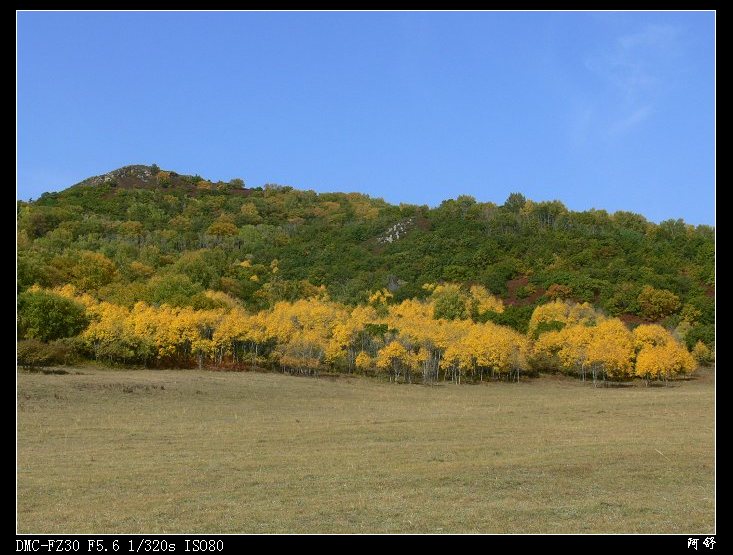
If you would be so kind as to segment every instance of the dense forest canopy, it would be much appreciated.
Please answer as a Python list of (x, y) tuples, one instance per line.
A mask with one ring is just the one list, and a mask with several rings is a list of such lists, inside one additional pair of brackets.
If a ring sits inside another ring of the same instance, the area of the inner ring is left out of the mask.
[[(43, 292), (71, 285), (75, 294), (131, 310), (142, 300), (147, 306), (216, 310), (235, 304), (249, 313), (274, 309), (280, 302), (319, 297), (349, 309), (362, 305), (377, 306), (373, 296), (381, 294), (393, 305), (412, 298), (432, 303), (435, 319), (494, 323), (522, 334), (533, 333), (529, 321), (535, 309), (552, 301), (592, 305), (603, 317), (617, 317), (632, 328), (641, 323), (657, 323), (677, 334), (690, 349), (699, 342), (711, 348), (714, 342), (714, 228), (673, 219), (656, 224), (633, 212), (570, 211), (560, 201), (536, 202), (514, 192), (501, 206), (462, 195), (434, 207), (402, 204), (398, 206), (358, 193), (319, 193), (275, 185), (247, 189), (241, 178), (222, 183), (162, 170), (154, 166), (128, 166), (29, 202), (18, 201), (18, 256), (19, 330), (21, 337), (49, 340), (53, 334), (29, 332), (22, 312), (37, 311), (52, 300), (35, 298)], [(501, 302), (501, 310), (475, 310), (481, 296)], [(74, 309), (63, 306), (73, 321)], [(81, 324), (75, 320), (69, 324), (75, 331)]]

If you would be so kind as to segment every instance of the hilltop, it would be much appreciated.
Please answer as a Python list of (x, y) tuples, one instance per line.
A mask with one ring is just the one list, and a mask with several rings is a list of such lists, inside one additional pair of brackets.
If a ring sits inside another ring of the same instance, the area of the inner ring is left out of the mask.
[(248, 191), (244, 186), (244, 182), (240, 179), (234, 179), (229, 182), (211, 182), (197, 175), (183, 175), (173, 171), (165, 171), (154, 165), (150, 166), (142, 165), (127, 165), (102, 175), (90, 177), (70, 188), (78, 188), (107, 186), (114, 189), (166, 189), (182, 191), (195, 196), (199, 190), (208, 190), (225, 191), (230, 194), (241, 195), (247, 195)]

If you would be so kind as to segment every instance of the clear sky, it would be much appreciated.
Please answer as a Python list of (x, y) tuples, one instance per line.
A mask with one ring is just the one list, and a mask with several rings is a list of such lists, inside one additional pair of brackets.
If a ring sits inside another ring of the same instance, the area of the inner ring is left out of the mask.
[(17, 196), (26, 200), (128, 164), (143, 163), (218, 180), (242, 177), (248, 186), (276, 183), (320, 191), (358, 191), (396, 202), (434, 205), (463, 193), (501, 204), (510, 192), (518, 191), (535, 200), (561, 199), (570, 209), (632, 210), (654, 221), (681, 217), (692, 224), (714, 224), (715, 172), (715, 16), (713, 12), (345, 13), (151, 13), (19, 12), (18, 17)]

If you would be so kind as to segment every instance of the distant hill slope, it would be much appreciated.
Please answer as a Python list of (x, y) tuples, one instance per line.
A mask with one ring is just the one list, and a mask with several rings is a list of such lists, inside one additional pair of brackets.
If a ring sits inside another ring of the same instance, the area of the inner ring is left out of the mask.
[(333, 299), (352, 304), (365, 302), (371, 292), (387, 287), (397, 299), (426, 296), (423, 284), (443, 281), (483, 285), (504, 299), (509, 308), (500, 318), (521, 330), (535, 305), (557, 297), (591, 302), (629, 322), (661, 320), (673, 327), (683, 318), (693, 322), (698, 334), (711, 334), (714, 320), (714, 228), (670, 220), (655, 225), (634, 212), (570, 211), (560, 201), (534, 202), (514, 193), (501, 206), (462, 195), (434, 207), (406, 205), (395, 206), (359, 193), (319, 193), (274, 185), (247, 189), (242, 181), (217, 182), (137, 164), (91, 178), (58, 193), (46, 193), (34, 202), (18, 202), (18, 290), (37, 284), (48, 287), (70, 282), (98, 297), (129, 305), (140, 299), (174, 304), (205, 303), (199, 293), (206, 289), (224, 291), (254, 309), (309, 295), (317, 286), (325, 286)]

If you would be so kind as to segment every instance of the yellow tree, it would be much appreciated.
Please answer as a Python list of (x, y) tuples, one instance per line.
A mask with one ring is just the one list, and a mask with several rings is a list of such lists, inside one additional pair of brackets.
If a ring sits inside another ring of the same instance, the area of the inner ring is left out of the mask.
[[(222, 318), (213, 334), (213, 339), (217, 353), (219, 362), (221, 362), (225, 354), (229, 354), (234, 362), (238, 362), (240, 358), (243, 358), (248, 344), (253, 342), (252, 333), (252, 329), (255, 318), (251, 316), (240, 308), (236, 307), (229, 310)], [(256, 358), (256, 352), (252, 361), (254, 365)]]
[(293, 303), (278, 302), (267, 316), (266, 325), (269, 335), (277, 340), (278, 345), (276, 351), (283, 369), (291, 367), (311, 373), (317, 371), (317, 367), (328, 357), (330, 362), (334, 361), (340, 352), (344, 329), (340, 328), (334, 337), (334, 330), (348, 318), (348, 311), (342, 306), (324, 299), (311, 298), (298, 300)]
[(588, 360), (588, 345), (594, 333), (594, 328), (577, 324), (565, 327), (559, 330), (544, 332), (534, 341), (531, 352), (531, 358), (532, 366), (538, 370), (544, 370), (559, 371), (570, 374), (578, 374), (584, 381)]
[(510, 380), (514, 374), (517, 381), (519, 381), (521, 370), (527, 368), (527, 357), (529, 346), (526, 337), (512, 329), (488, 323), (484, 325), (486, 330), (486, 342), (485, 359), (480, 359), (481, 361), (485, 360), (489, 367), (501, 375), (506, 375)]
[(371, 294), (368, 300), (369, 305), (375, 309), (379, 315), (385, 315), (388, 309), (388, 305), (393, 297), (392, 293), (388, 289), (384, 288)]
[(216, 345), (213, 339), (214, 332), (223, 316), (223, 311), (219, 309), (213, 310), (195, 310), (185, 306), (179, 310), (177, 316), (174, 320), (174, 328), (179, 337), (179, 344), (185, 352), (188, 352), (196, 358), (199, 368), (203, 367), (205, 360), (214, 355)]
[(341, 321), (336, 322), (333, 326), (326, 356), (326, 360), (331, 364), (343, 363), (350, 373), (356, 365), (357, 353), (365, 349), (364, 325), (377, 319), (375, 311), (372, 307), (357, 307), (348, 315), (344, 314)]
[(693, 371), (696, 367), (694, 358), (681, 343), (679, 343), (672, 333), (660, 325), (654, 324), (644, 324), (637, 327), (633, 332), (635, 347), (637, 354), (636, 359), (635, 374), (647, 380), (654, 379), (669, 379), (678, 374)]
[(460, 385), (461, 381), (461, 375), (465, 376), (474, 370), (475, 366), (475, 358), (463, 336), (460, 340), (450, 344), (445, 350), (441, 364), (443, 368), (452, 370), (453, 380)]
[(679, 374), (686, 373), (694, 371), (696, 365), (693, 357), (683, 346), (675, 342), (671, 342), (661, 345), (644, 345), (637, 355), (635, 372), (637, 376), (644, 378), (648, 382), (652, 379), (659, 379), (668, 380)]
[(490, 312), (500, 313), (504, 312), (504, 306), (503, 301), (490, 293), (482, 285), (474, 285), (469, 288), (470, 298), (470, 313), (480, 316)]
[(711, 364), (715, 361), (714, 353), (709, 347), (702, 342), (703, 341), (698, 340), (693, 348), (692, 354), (698, 364), (702, 366), (706, 366)]
[(641, 350), (645, 346), (662, 346), (675, 341), (673, 335), (666, 329), (660, 325), (656, 324), (641, 324), (633, 330), (634, 343), (637, 351)]
[(620, 319), (615, 318), (602, 321), (595, 327), (587, 348), (587, 360), (592, 370), (594, 385), (599, 374), (605, 379), (605, 377), (619, 378), (632, 375), (633, 368), (634, 346), (633, 335)]
[(595, 328), (580, 324), (567, 327), (560, 331), (559, 334), (561, 344), (557, 354), (559, 359), (562, 370), (569, 373), (575, 373), (582, 376), (584, 381), (589, 358), (589, 345), (594, 338), (597, 331)]
[(374, 359), (364, 351), (360, 351), (356, 357), (355, 361), (355, 365), (358, 370), (364, 373), (374, 367), (375, 363)]
[(556, 300), (536, 307), (530, 319), (528, 327), (528, 335), (537, 337), (547, 329), (553, 329), (554, 324), (558, 324), (557, 328), (570, 325), (581, 324), (592, 326), (604, 319), (589, 303), (575, 303), (568, 301)]
[(464, 339), (473, 323), (466, 320), (450, 320), (440, 319), (433, 322), (434, 338), (433, 342), (438, 350), (437, 363), (444, 371), (444, 381), (447, 380), (449, 370), (454, 381), (460, 378), (461, 369), (464, 374), (474, 366), (468, 359), (473, 355), (461, 349), (460, 345), (464, 345)]
[(106, 359), (112, 362), (140, 362), (147, 364), (148, 359), (156, 354), (154, 342), (136, 331), (133, 313), (125, 307), (106, 302), (87, 305), (87, 312), (92, 322), (80, 336), (81, 341), (94, 353), (96, 359)]
[(564, 369), (560, 362), (559, 353), (564, 343), (562, 331), (554, 330), (543, 333), (533, 342), (532, 346), (530, 359), (531, 365), (535, 370), (542, 371), (560, 371)]
[(424, 382), (437, 379), (438, 367), (443, 347), (438, 346), (441, 325), (446, 321), (438, 321), (433, 319), (433, 305), (431, 301), (424, 301), (409, 299), (397, 304), (389, 305), (386, 316), (380, 321), (391, 330), (399, 330), (399, 340), (409, 346), (411, 351), (421, 352), (419, 361), (413, 361), (417, 365), (410, 368), (417, 371), (421, 366)]
[(391, 380), (396, 382), (403, 366), (406, 362), (408, 358), (408, 352), (400, 342), (396, 341), (392, 341), (379, 350), (376, 360), (376, 367), (388, 374)]

